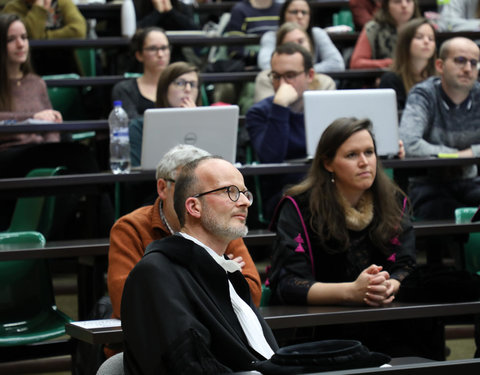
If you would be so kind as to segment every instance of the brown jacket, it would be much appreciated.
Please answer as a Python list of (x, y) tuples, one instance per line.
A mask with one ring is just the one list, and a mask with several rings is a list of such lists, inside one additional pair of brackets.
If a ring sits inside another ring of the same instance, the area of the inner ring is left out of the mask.
[[(110, 238), (108, 277), (108, 289), (113, 308), (113, 313), (112, 317), (120, 319), (120, 309), (123, 290), (127, 276), (139, 260), (143, 257), (145, 249), (152, 241), (166, 237), (170, 235), (164, 226), (159, 213), (159, 197), (153, 205), (142, 207), (120, 218), (111, 229)], [(225, 254), (232, 254), (236, 257), (241, 256), (245, 263), (242, 272), (249, 285), (253, 301), (258, 307), (261, 299), (261, 280), (255, 265), (242, 239), (241, 238), (231, 241)]]

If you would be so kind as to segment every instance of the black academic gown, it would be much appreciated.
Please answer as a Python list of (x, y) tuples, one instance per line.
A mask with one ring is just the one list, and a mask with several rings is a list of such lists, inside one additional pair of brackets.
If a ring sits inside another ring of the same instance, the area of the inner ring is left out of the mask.
[(241, 272), (226, 273), (205, 250), (193, 242), (178, 235), (174, 235), (161, 240), (154, 241), (148, 246), (144, 257), (133, 269), (125, 284), (122, 300), (121, 312), (124, 337), (124, 359), (125, 371), (127, 375), (168, 374), (217, 374), (251, 369), (251, 362), (265, 359), (249, 346), (245, 335), (231, 305), (228, 284), (228, 277), (241, 299), (250, 305), (259, 318), (265, 336), (272, 349), (276, 351), (278, 347), (271, 331), (252, 303), (248, 286)]

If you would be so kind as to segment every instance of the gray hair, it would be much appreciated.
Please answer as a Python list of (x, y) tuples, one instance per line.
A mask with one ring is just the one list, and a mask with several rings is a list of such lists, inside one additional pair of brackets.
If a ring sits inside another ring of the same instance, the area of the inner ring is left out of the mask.
[(191, 162), (195, 160), (206, 156), (210, 156), (210, 153), (204, 150), (191, 145), (183, 144), (179, 144), (166, 152), (157, 165), (156, 170), (156, 180), (161, 178), (166, 179), (175, 179), (176, 168), (182, 167), (186, 164)]

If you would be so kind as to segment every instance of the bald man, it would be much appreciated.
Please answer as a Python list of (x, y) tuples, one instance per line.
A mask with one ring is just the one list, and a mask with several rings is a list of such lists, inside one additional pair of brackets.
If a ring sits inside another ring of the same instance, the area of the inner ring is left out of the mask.
[(124, 337), (124, 365), (126, 374), (157, 374), (196, 373), (215, 374), (251, 370), (256, 362), (269, 359), (278, 348), (273, 334), (253, 304), (249, 289), (238, 263), (228, 258), (225, 252), (230, 242), (247, 234), (246, 220), (249, 207), (254, 199), (251, 192), (246, 188), (242, 174), (230, 163), (216, 157), (208, 156), (186, 164), (177, 177), (174, 196), (174, 207), (180, 226), (180, 232), (166, 238), (152, 242), (147, 248), (144, 256), (133, 269), (126, 281), (122, 301), (121, 312)]
[[(402, 116), (400, 127), (400, 136), (404, 143), (407, 157), (422, 157), (443, 154), (451, 156), (466, 157), (480, 156), (480, 85), (477, 81), (480, 55), (479, 47), (472, 40), (457, 36), (442, 43), (435, 66), (439, 76), (430, 78), (412, 88), (408, 96), (406, 107)], [(463, 167), (435, 168), (429, 170), (426, 176), (419, 176), (410, 179), (410, 195), (416, 217), (423, 219), (439, 219), (454, 218), (454, 208), (465, 206), (478, 206), (480, 202), (480, 189), (474, 179), (478, 175), (476, 166)]]

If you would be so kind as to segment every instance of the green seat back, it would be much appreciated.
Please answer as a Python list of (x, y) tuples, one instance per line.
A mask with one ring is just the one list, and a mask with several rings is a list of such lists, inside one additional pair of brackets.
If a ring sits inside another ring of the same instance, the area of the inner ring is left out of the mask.
[[(48, 95), (53, 108), (61, 113), (64, 120), (81, 120), (86, 118), (85, 112), (83, 108), (82, 91), (86, 88), (76, 87), (57, 87), (53, 86), (47, 88)], [(41, 77), (46, 80), (65, 79), (78, 79), (81, 77), (77, 74), (61, 74), (57, 75), (49, 75)]]
[[(480, 232), (469, 233), (469, 238), (467, 242), (464, 246), (465, 264), (467, 270), (472, 273), (476, 273), (480, 275)], [(477, 207), (463, 207), (455, 209), (455, 217), (456, 223), (467, 223), (471, 221), (471, 219), (477, 210)]]
[[(53, 196), (48, 197), (42, 196), (36, 197), (25, 197), (17, 199), (16, 204), (9, 228), (7, 232), (30, 231), (39, 231), (48, 237), (52, 225), (55, 203), (55, 197)], [(27, 174), (26, 178), (51, 176), (60, 174), (66, 170), (65, 166), (55, 168), (38, 168), (31, 171)]]
[[(42, 259), (38, 260), (33, 260), (0, 261), (0, 346), (13, 346), (29, 344), (39, 342), (65, 334), (64, 325), (72, 320), (56, 308), (51, 278), (47, 262)], [(0, 251), (6, 251), (17, 248), (42, 248), (45, 244), (45, 238), (41, 233), (32, 231), (6, 232), (0, 233)]]

